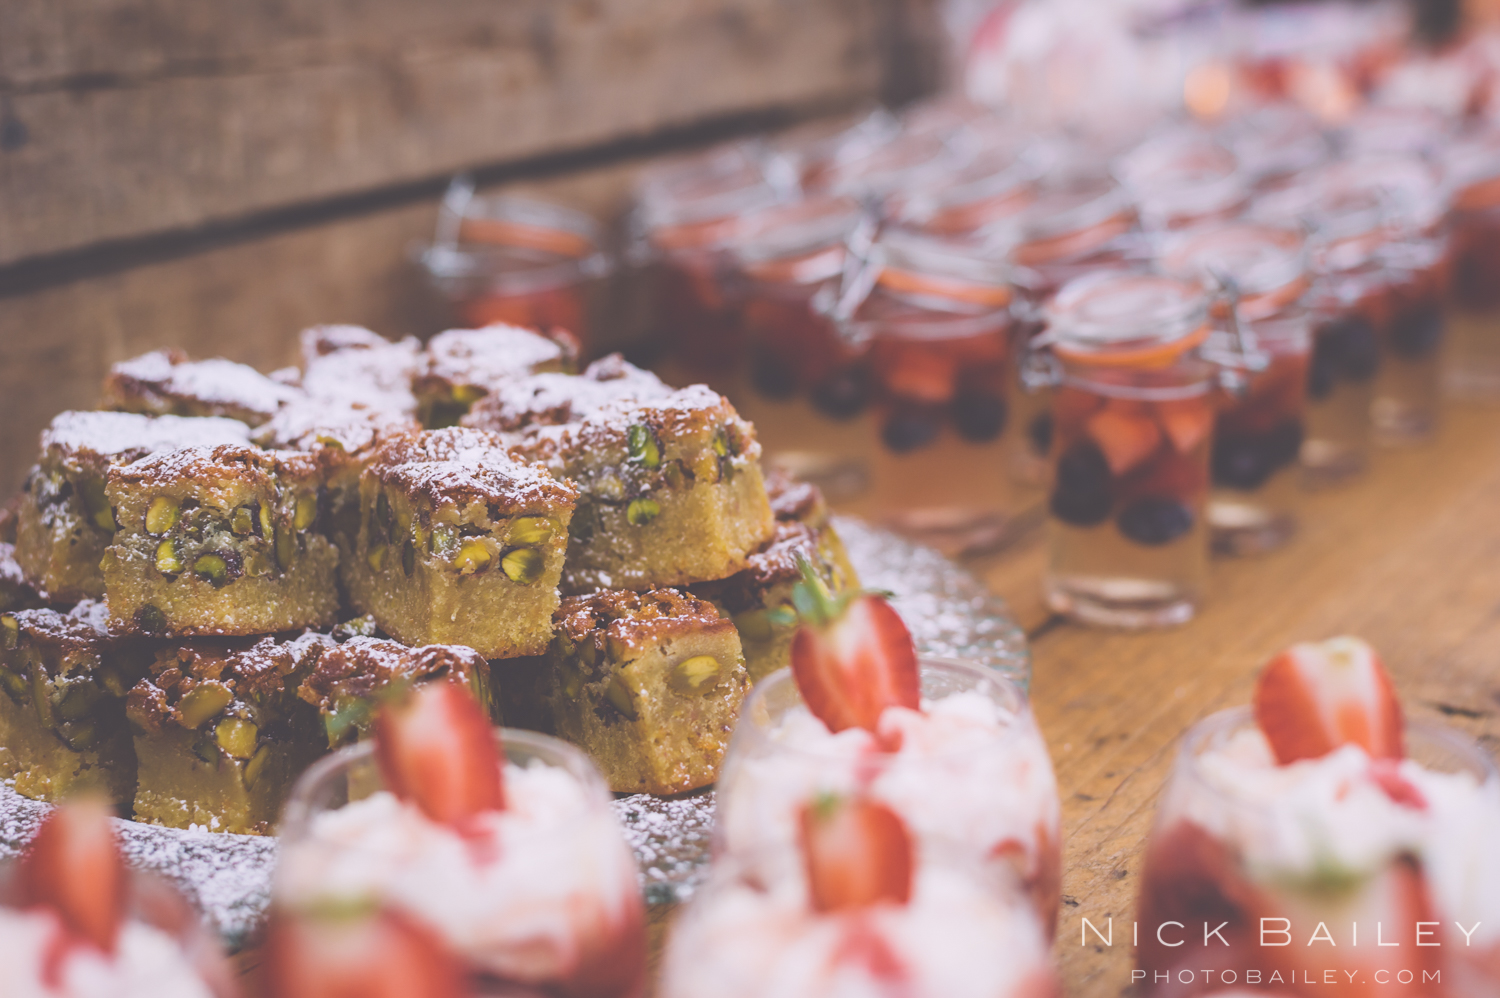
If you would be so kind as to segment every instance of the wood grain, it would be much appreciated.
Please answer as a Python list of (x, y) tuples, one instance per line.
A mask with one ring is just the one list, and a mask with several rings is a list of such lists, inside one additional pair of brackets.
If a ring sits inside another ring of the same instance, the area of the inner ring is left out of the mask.
[(162, 231), (187, 229), (269, 210), (607, 142), (737, 113), (834, 104), (875, 96), (884, 73), (883, 0), (473, 0), (425, 5), (393, 0), (346, 0), (325, 4), (288, 4), (275, 0), (206, 7), (186, 0), (25, 0), (0, 6), (0, 116), (8, 139), (0, 148), (0, 263)]

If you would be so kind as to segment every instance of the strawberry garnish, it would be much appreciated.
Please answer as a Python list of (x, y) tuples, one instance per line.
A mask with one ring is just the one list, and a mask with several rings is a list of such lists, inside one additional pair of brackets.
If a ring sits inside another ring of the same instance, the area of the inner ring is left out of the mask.
[(47, 817), (17, 867), (17, 888), (22, 907), (44, 907), (55, 911), (71, 940), (90, 944), (107, 953), (113, 953), (126, 908), (127, 874), (110, 822), (111, 811), (101, 799), (84, 798), (61, 804)]
[(1319, 643), (1298, 643), (1275, 657), (1261, 675), (1255, 695), (1255, 715), (1279, 762), (1284, 765), (1303, 759), (1318, 758), (1345, 744), (1361, 745), (1375, 759), (1401, 759), (1404, 755), (1402, 713), (1390, 680), (1372, 647), (1358, 638), (1342, 637)]
[(476, 815), (504, 807), (503, 779), (499, 748), (488, 718), (466, 687), (454, 682), (435, 682), (416, 689), (404, 702), (386, 704), (374, 721), (375, 754), (385, 784), (396, 796), (414, 803), (432, 820), (461, 828)]
[(852, 592), (831, 597), (810, 565), (801, 561), (804, 580), (794, 591), (794, 601), (803, 622), (791, 644), (791, 665), (797, 686), (810, 711), (835, 732), (858, 726), (874, 733), (884, 709), (891, 706), (920, 707), (920, 678), (914, 643), (902, 619), (885, 599), (877, 594)]
[(1087, 432), (1104, 454), (1113, 475), (1120, 476), (1140, 465), (1155, 452), (1162, 440), (1162, 432), (1149, 410), (1142, 406), (1137, 410), (1122, 402), (1112, 401), (1107, 407), (1091, 416), (1086, 423)]
[(882, 902), (905, 904), (910, 898), (913, 873), (913, 844), (902, 819), (883, 804), (865, 798), (841, 798), (828, 794), (803, 807), (800, 818), (801, 841), (813, 909), (824, 912), (867, 907)]
[(392, 911), (300, 913), (278, 913), (271, 921), (266, 940), (266, 973), (270, 994), (283, 998), (462, 998), (470, 993), (462, 964), (427, 930)]

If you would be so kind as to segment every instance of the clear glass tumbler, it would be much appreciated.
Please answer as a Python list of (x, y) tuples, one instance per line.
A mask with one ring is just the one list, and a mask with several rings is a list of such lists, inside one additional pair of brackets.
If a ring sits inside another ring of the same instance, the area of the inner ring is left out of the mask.
[(314, 764), (292, 790), (280, 829), (281, 853), (273, 884), (273, 905), (292, 909), (375, 901), (390, 904), (436, 932), (451, 950), (466, 960), (481, 993), (508, 994), (506, 987), (534, 987), (565, 994), (606, 998), (636, 995), (645, 982), (645, 918), (635, 863), (614, 814), (608, 789), (589, 757), (559, 739), (516, 729), (496, 730), (505, 757), (506, 809), (482, 815), (464, 833), (431, 821), (416, 808), (384, 790), (369, 740), (336, 752)]
[[(1408, 763), (1374, 761), (1350, 746), (1318, 759), (1277, 767), (1248, 707), (1211, 715), (1186, 733), (1147, 846), (1138, 912), (1138, 963), (1149, 995), (1208, 995), (1227, 985), (1259, 984), (1289, 995), (1358, 996), (1485, 995), (1500, 989), (1500, 926), (1492, 923), (1500, 875), (1491, 844), (1500, 832), (1500, 777), (1487, 753), (1465, 735), (1430, 722), (1407, 722)], [(1468, 939), (1453, 923), (1479, 926)]]
[(989, 669), (967, 663), (928, 658), (921, 661), (923, 713), (891, 708), (881, 720), (881, 737), (859, 728), (834, 734), (806, 708), (790, 670), (776, 672), (759, 682), (745, 702), (718, 781), (716, 855), (756, 863), (767, 882), (799, 870), (796, 822), (800, 806), (822, 793), (864, 793), (886, 804), (908, 824), (922, 856), (951, 849), (1012, 876), (1010, 889), (1025, 892), (1050, 937), (1057, 916), (1060, 886), (1059, 802), (1050, 760), (1021, 687)]

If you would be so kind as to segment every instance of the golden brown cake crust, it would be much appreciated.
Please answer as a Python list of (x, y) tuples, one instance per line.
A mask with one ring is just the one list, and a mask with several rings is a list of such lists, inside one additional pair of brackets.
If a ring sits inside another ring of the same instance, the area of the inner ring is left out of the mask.
[(366, 698), (396, 682), (414, 682), (447, 675), (460, 682), (469, 683), (471, 677), (488, 668), (486, 660), (472, 649), (458, 645), (430, 645), (412, 648), (393, 641), (363, 637), (354, 637), (324, 654), (298, 689), (298, 697), (324, 711), (333, 710), (341, 697)]
[(576, 643), (592, 640), (623, 643), (627, 648), (639, 648), (688, 634), (717, 633), (734, 628), (732, 622), (722, 617), (712, 603), (675, 589), (665, 588), (640, 593), (622, 590), (609, 590), (564, 599), (554, 616), (555, 631)]
[(782, 468), (771, 466), (764, 473), (767, 496), (773, 513), (778, 521), (798, 521), (815, 528), (824, 527), (828, 518), (828, 508), (822, 492), (816, 485), (796, 479)]
[(500, 438), (486, 431), (456, 427), (397, 436), (384, 444), (366, 473), (392, 489), (412, 497), (426, 499), (431, 505), (484, 503), (496, 509), (499, 517), (544, 509), (574, 508), (578, 493), (569, 483), (555, 479), (545, 468), (513, 459)]
[(160, 732), (168, 721), (185, 726), (180, 706), (184, 697), (206, 681), (224, 686), (232, 696), (225, 709), (232, 703), (274, 704), (286, 698), (323, 655), (336, 646), (331, 636), (310, 632), (288, 641), (266, 636), (258, 640), (186, 643), (159, 651), (150, 668), (150, 677), (137, 683), (129, 692), (128, 707), (132, 719), (153, 732)]

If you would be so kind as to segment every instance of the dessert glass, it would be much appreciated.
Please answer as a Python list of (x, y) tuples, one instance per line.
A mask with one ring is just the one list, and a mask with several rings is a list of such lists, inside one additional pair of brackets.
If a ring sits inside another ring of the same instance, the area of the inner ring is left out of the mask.
[(1459, 395), (1476, 398), (1500, 398), (1500, 134), (1487, 134), (1458, 145), (1448, 153), (1449, 178), (1456, 189), (1450, 219), (1452, 237), (1453, 275), (1450, 303), (1451, 348), (1446, 376), (1447, 387)]
[(1001, 537), (1010, 504), (1003, 454), (1003, 435), (1008, 415), (1012, 313), (1008, 266), (982, 244), (905, 232), (890, 232), (876, 246), (878, 273), (873, 289), (855, 312), (850, 335), (869, 344), (869, 361), (875, 387), (871, 476), (873, 490), (887, 506), (879, 514), (897, 529), (962, 549), (976, 549)]
[[(1020, 361), (1032, 340), (1046, 329), (1045, 306), (1064, 284), (1088, 273), (1144, 261), (1135, 242), (1136, 215), (1127, 193), (1107, 176), (1072, 177), (1043, 187), (1013, 221), (1020, 237), (1010, 254), (1015, 266), (1013, 281), (1015, 286), (1012, 387), (1020, 387)], [(1038, 384), (1013, 393), (1012, 429), (1007, 450), (1008, 471), (1013, 482), (1029, 486), (1045, 486), (1053, 435), (1052, 392), (1049, 386)]]
[(1046, 998), (1057, 994), (1046, 932), (1024, 899), (1007, 890), (1003, 878), (960, 857), (936, 856), (928, 850), (914, 866), (911, 897), (905, 904), (884, 903), (830, 912), (815, 911), (809, 903), (805, 872), (766, 880), (762, 865), (723, 858), (674, 923), (664, 958), (660, 994), (665, 998), (822, 998), (833, 995), (899, 994), (911, 998)]
[(850, 256), (846, 245), (850, 239), (868, 238), (871, 223), (858, 203), (848, 198), (813, 197), (770, 208), (746, 219), (746, 231), (731, 246), (740, 320), (746, 337), (749, 356), (747, 386), (735, 394), (736, 408), (754, 424), (769, 459), (837, 496), (856, 494), (867, 484), (870, 434), (864, 423), (873, 391), (865, 342), (849, 336), (833, 316)]
[(614, 265), (602, 248), (602, 233), (596, 221), (584, 214), (558, 205), (512, 196), (476, 197), (471, 186), (459, 180), (450, 189), (442, 204), (435, 243), (422, 249), (417, 257), (434, 289), (453, 305), (459, 319), (470, 329), (501, 322), (537, 330), (566, 329), (577, 337), (586, 353), (591, 353), (595, 307)]
[(1205, 516), (1218, 369), (1201, 355), (1210, 333), (1209, 296), (1198, 284), (1157, 276), (1108, 271), (1079, 280), (1061, 290), (1048, 309), (1048, 330), (1033, 346), (1050, 348), (1050, 355), (1034, 352), (1027, 362), (1028, 383), (1052, 384), (1054, 421), (1049, 508), (1050, 559), (1043, 585), (1051, 608), (1083, 622), (1133, 628), (1171, 625), (1190, 619), (1202, 599), (1210, 538)]
[(18, 906), (14, 889), (16, 861), (0, 864), (0, 958), (6, 984), (17, 988), (16, 994), (107, 994), (121, 998), (145, 998), (162, 995), (220, 998), (235, 998), (240, 994), (231, 969), (223, 955), (219, 940), (173, 886), (159, 876), (136, 870), (127, 871), (127, 909), (112, 958), (87, 945), (73, 949), (61, 965), (59, 985), (49, 985), (45, 979), (59, 930), (54, 916)]
[[(719, 777), (715, 855), (753, 864), (766, 883), (797, 874), (801, 862), (797, 842), (797, 814), (802, 805), (822, 793), (864, 793), (886, 804), (903, 819), (917, 844), (920, 865), (931, 854), (952, 853), (993, 868), (1006, 877), (1005, 889), (1025, 893), (1050, 938), (1060, 899), (1059, 801), (1050, 759), (1021, 688), (987, 668), (963, 662), (925, 658), (920, 663), (924, 714), (889, 707), (880, 721), (885, 740), (859, 728), (834, 734), (806, 709), (790, 669), (763, 678), (746, 699)], [(898, 737), (898, 749), (884, 748)]]
[(1213, 311), (1220, 326), (1208, 341), (1211, 355), (1233, 358), (1236, 333), (1249, 333), (1248, 346), (1263, 358), (1257, 370), (1244, 369), (1219, 402), (1210, 467), (1213, 486), (1206, 511), (1215, 550), (1243, 555), (1269, 550), (1285, 542), (1295, 529), (1296, 467), (1302, 440), (1311, 326), (1308, 314), (1295, 304), (1309, 286), (1303, 235), (1297, 230), (1239, 223), (1184, 233), (1167, 244), (1161, 258), (1162, 269), (1176, 277), (1201, 280), (1209, 288), (1232, 286), (1235, 305), (1232, 325), (1227, 301)]
[(432, 928), (469, 966), (480, 993), (509, 994), (511, 986), (536, 987), (582, 996), (636, 996), (645, 982), (645, 923), (635, 864), (614, 816), (607, 788), (589, 758), (566, 742), (529, 731), (498, 729), (506, 761), (508, 811), (493, 812), (501, 817), (525, 807), (524, 819), (507, 828), (501, 819), (462, 834), (432, 821), (385, 791), (369, 740), (328, 755), (308, 770), (292, 791), (280, 829), (281, 853), (273, 883), (273, 904), (294, 909), (317, 904), (385, 902)]
[[(1500, 868), (1486, 842), (1500, 832), (1500, 774), (1481, 747), (1452, 729), (1428, 722), (1407, 722), (1408, 763), (1373, 762), (1359, 748), (1347, 746), (1319, 759), (1277, 767), (1249, 708), (1234, 708), (1200, 721), (1185, 736), (1147, 847), (1139, 905), (1139, 963), (1154, 994), (1195, 995), (1246, 981), (1246, 970), (1259, 970), (1261, 984), (1277, 982), (1291, 995), (1472, 995), (1493, 993), (1500, 984), (1500, 925), (1495, 924)], [(1470, 941), (1453, 925), (1482, 923)], [(1322, 984), (1324, 968), (1336, 968), (1337, 985)], [(1332, 940), (1303, 945), (1320, 931)]]

